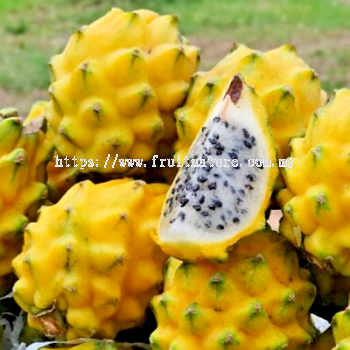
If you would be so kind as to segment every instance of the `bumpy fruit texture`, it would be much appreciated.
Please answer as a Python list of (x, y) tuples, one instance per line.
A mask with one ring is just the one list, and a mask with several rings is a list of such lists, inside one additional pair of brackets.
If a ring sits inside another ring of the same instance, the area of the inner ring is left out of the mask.
[[(173, 256), (187, 261), (202, 258), (224, 259), (227, 253), (227, 248), (241, 238), (265, 227), (265, 212), (269, 204), (277, 171), (275, 160), (276, 156), (272, 136), (268, 127), (266, 110), (254, 92), (245, 84), (240, 76), (235, 76), (232, 80), (201, 130), (191, 147), (188, 156), (169, 191), (162, 212), (158, 235), (156, 239), (164, 251)], [(271, 159), (271, 166), (251, 166), (247, 161), (251, 159)]]
[(317, 337), (315, 341), (311, 346), (311, 350), (330, 350), (334, 348), (335, 344), (331, 328), (329, 328), (329, 329), (318, 337)]
[(46, 114), (47, 101), (37, 101), (37, 102), (33, 104), (29, 113), (24, 122), (24, 125), (27, 125), (32, 121), (37, 118), (45, 118)]
[(336, 314), (333, 319), (332, 322), (332, 329), (334, 338), (337, 345), (333, 350), (349, 350), (350, 348), (350, 311), (348, 308), (343, 311)]
[(31, 221), (36, 219), (38, 209), (45, 199), (47, 195), (47, 189), (44, 183), (45, 179), (45, 168), (51, 152), (50, 148), (46, 147), (44, 135), (39, 128), (42, 126), (42, 119), (37, 119), (28, 125), (24, 126), (19, 118), (16, 110), (11, 108), (0, 110), (0, 172), (1, 176), (0, 187), (0, 295), (4, 294), (10, 286), (8, 282), (12, 280), (8, 275), (11, 271), (11, 260), (20, 252), (23, 241), (23, 232), (26, 225)]
[[(66, 166), (67, 162), (63, 160), (56, 160), (57, 153), (54, 153), (52, 160), (48, 163), (47, 168), (47, 179), (46, 181), (49, 193), (48, 197), (51, 202), (56, 203), (77, 181), (78, 173), (78, 169), (69, 163), (69, 167)], [(27, 117), (24, 122), (24, 126), (28, 124), (33, 120), (37, 118), (46, 118), (46, 111), (48, 102), (44, 101), (37, 101), (32, 107)], [(45, 134), (46, 139), (45, 142), (53, 148), (54, 140), (54, 132), (50, 127)], [(61, 163), (65, 166), (62, 167), (58, 167)]]
[(152, 350), (174, 349), (179, 350), (196, 349), (211, 350), (234, 349), (309, 349), (315, 331), (310, 321), (308, 311), (315, 297), (315, 287), (307, 280), (308, 272), (299, 268), (298, 259), (293, 247), (281, 235), (266, 229), (244, 238), (235, 245), (227, 261), (218, 263), (205, 260), (194, 263), (182, 262), (171, 258), (167, 274), (164, 293), (154, 298), (152, 302), (159, 327), (151, 335)]
[(286, 237), (298, 247), (301, 247), (325, 265), (330, 265), (334, 270), (343, 275), (350, 276), (350, 251), (349, 247), (350, 237), (349, 207), (350, 203), (349, 140), (348, 131), (350, 124), (350, 90), (342, 89), (337, 91), (326, 107), (318, 111), (311, 120), (304, 138), (296, 138), (291, 142), (292, 151), (291, 158), (295, 159), (291, 169), (284, 168), (284, 176), (287, 188), (278, 194), (278, 199), (285, 215), (281, 223), (280, 230)]
[(289, 143), (292, 138), (302, 136), (305, 132), (308, 122), (315, 110), (319, 108), (326, 98), (321, 91), (319, 79), (315, 73), (302, 59), (298, 57), (294, 47), (287, 45), (264, 53), (250, 49), (243, 45), (237, 45), (234, 50), (220, 61), (210, 71), (196, 74), (192, 88), (185, 106), (176, 111), (179, 140), (175, 147), (182, 160), (186, 155), (193, 141), (203, 125), (208, 115), (213, 111), (216, 102), (221, 96), (223, 91), (234, 74), (240, 73), (244, 78), (247, 84), (254, 87), (256, 92), (262, 100), (266, 107), (279, 158), (286, 158), (289, 154)]
[[(178, 19), (172, 15), (160, 16), (152, 11), (142, 10), (125, 13), (119, 9), (112, 9), (108, 14), (88, 26), (84, 26), (73, 35), (63, 53), (51, 59), (53, 82), (50, 88), (51, 101), (48, 106), (48, 116), (49, 123), (55, 134), (54, 144), (59, 155), (71, 158), (98, 160), (98, 166), (92, 170), (104, 173), (125, 173), (129, 169), (116, 164), (113, 169), (111, 161), (104, 167), (109, 153), (113, 160), (116, 153), (121, 158), (129, 158), (149, 160), (158, 152), (157, 146), (174, 142), (175, 133), (173, 113), (176, 108), (182, 105), (188, 93), (190, 78), (197, 69), (199, 53), (196, 47), (188, 45), (187, 41), (178, 33)], [(92, 169), (86, 168), (81, 172), (88, 172)]]
[(48, 335), (70, 339), (82, 337), (114, 338), (118, 331), (132, 327), (142, 322), (150, 299), (157, 293), (162, 280), (163, 264), (166, 258), (158, 246), (153, 243), (150, 235), (156, 228), (162, 206), (168, 186), (163, 184), (147, 184), (141, 181), (122, 179), (95, 185), (91, 181), (80, 182), (72, 187), (57, 204), (49, 207), (42, 207), (38, 221), (28, 226), (25, 232), (25, 241), (22, 253), (12, 262), (19, 280), (14, 287), (14, 299), (29, 314), (28, 319), (29, 325), (44, 332)]

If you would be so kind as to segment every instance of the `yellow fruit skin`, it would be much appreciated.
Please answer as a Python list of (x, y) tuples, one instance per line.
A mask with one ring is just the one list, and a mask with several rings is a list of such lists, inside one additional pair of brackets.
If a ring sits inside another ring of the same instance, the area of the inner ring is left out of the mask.
[(19, 280), (14, 287), (14, 299), (29, 314), (28, 321), (31, 326), (52, 335), (60, 336), (69, 339), (81, 337), (114, 338), (118, 331), (132, 327), (142, 322), (147, 307), (151, 298), (156, 295), (162, 280), (163, 264), (166, 257), (149, 236), (155, 230), (168, 186), (161, 184), (147, 184), (142, 181), (133, 181), (129, 179), (120, 179), (96, 185), (89, 181), (80, 182), (72, 187), (57, 204), (50, 207), (42, 207), (38, 221), (28, 226), (25, 232), (25, 241), (22, 253), (12, 263)]
[(63, 53), (52, 58), (50, 65), (52, 73), (53, 82), (50, 88), (51, 101), (48, 105), (47, 116), (50, 126), (54, 132), (54, 144), (58, 154), (63, 157), (82, 159), (98, 159), (98, 166), (93, 169), (85, 168), (80, 172), (125, 173), (130, 169), (115, 164), (114, 169), (110, 161), (104, 169), (104, 165), (109, 153), (113, 160), (116, 153), (120, 159), (129, 158), (150, 160), (157, 151), (158, 143), (171, 144), (175, 141), (173, 132), (175, 119), (167, 120), (169, 114), (173, 114), (174, 110), (183, 104), (188, 92), (191, 77), (197, 68), (199, 53), (198, 49), (187, 44), (186, 40), (179, 35), (178, 30), (177, 18), (169, 15), (161, 16), (150, 11), (123, 12), (119, 9), (112, 9), (108, 14), (88, 26), (83, 27), (71, 37)]
[(315, 287), (309, 282), (307, 273), (299, 268), (297, 255), (293, 248), (283, 237), (269, 230), (264, 230), (244, 238), (235, 245), (227, 261), (215, 263), (205, 259), (194, 263), (182, 262), (171, 258), (166, 277), (164, 293), (154, 298), (152, 302), (158, 325), (151, 337), (152, 350), (185, 349), (199, 349), (208, 350), (232, 348), (243, 349), (309, 349), (314, 333), (309, 317), (308, 311), (315, 297)]
[(293, 47), (288, 45), (264, 53), (250, 49), (243, 45), (238, 45), (232, 52), (225, 57), (210, 71), (197, 74), (194, 78), (193, 85), (185, 106), (177, 110), (176, 114), (179, 139), (175, 146), (176, 153), (184, 159), (192, 142), (202, 127), (207, 117), (215, 106), (215, 102), (221, 95), (231, 78), (237, 73), (241, 74), (248, 85), (252, 86), (265, 105), (268, 115), (277, 151), (278, 158), (286, 158), (289, 154), (289, 143), (292, 138), (304, 135), (309, 120), (314, 112), (324, 103), (325, 97), (321, 92), (320, 83), (314, 71), (310, 69), (304, 61), (298, 57)]
[(336, 346), (333, 350), (349, 350), (350, 348), (350, 311), (347, 307), (345, 310), (340, 312), (336, 314), (335, 315), (332, 321), (332, 330), (334, 339), (337, 345)]
[(50, 147), (46, 144), (43, 132), (40, 130), (41, 122), (33, 123), (24, 126), (18, 117), (11, 117), (3, 116), (0, 110), (0, 172), (1, 176), (0, 187), (0, 295), (6, 293), (9, 287), (7, 281), (11, 280), (7, 275), (11, 273), (11, 260), (20, 252), (23, 241), (23, 231), (28, 222), (36, 219), (38, 209), (45, 200), (47, 196), (47, 189), (44, 183), (46, 175), (45, 170), (46, 164), (52, 151)]
[(339, 342), (336, 347), (333, 348), (333, 350), (349, 350), (350, 348), (350, 337), (348, 338), (346, 338)]
[[(47, 179), (46, 181), (49, 193), (48, 198), (51, 202), (56, 203), (67, 191), (71, 187), (77, 182), (78, 169), (72, 166), (71, 162), (69, 162), (69, 167), (65, 166), (68, 164), (65, 160), (56, 160), (57, 154), (55, 151), (52, 158), (48, 164), (46, 169), (47, 173)], [(24, 125), (28, 125), (32, 120), (39, 118), (46, 118), (47, 104), (49, 103), (46, 101), (37, 101), (32, 107), (27, 117), (24, 122)], [(45, 143), (52, 148), (54, 148), (54, 133), (52, 128), (48, 128), (45, 135)], [(56, 166), (61, 164), (62, 161), (63, 167)]]
[(284, 214), (280, 229), (283, 234), (297, 246), (303, 248), (322, 263), (330, 266), (337, 272), (345, 276), (350, 276), (349, 223), (348, 209), (350, 201), (349, 150), (348, 132), (350, 124), (349, 112), (350, 96), (350, 90), (342, 89), (337, 91), (327, 106), (316, 113), (311, 120), (304, 138), (294, 139), (291, 144), (292, 151), (291, 158), (295, 159), (291, 169), (285, 168), (283, 173), (287, 188), (278, 194), (278, 200)]
[(45, 101), (37, 101), (37, 102), (33, 104), (29, 113), (24, 122), (24, 125), (28, 125), (31, 121), (37, 118), (44, 117), (45, 117), (46, 113), (47, 102)]

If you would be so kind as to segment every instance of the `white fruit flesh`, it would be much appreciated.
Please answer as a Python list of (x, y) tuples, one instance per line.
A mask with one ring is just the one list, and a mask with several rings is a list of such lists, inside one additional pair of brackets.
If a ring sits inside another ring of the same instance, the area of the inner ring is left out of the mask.
[[(239, 77), (235, 77), (192, 145), (187, 156), (188, 160), (183, 166), (170, 189), (164, 207), (159, 229), (159, 241), (171, 245), (181, 245), (214, 244), (230, 240), (249, 230), (252, 224), (258, 220), (261, 226), (261, 213), (266, 204), (266, 199), (271, 192), (270, 184), (273, 167), (265, 167), (249, 166), (249, 160), (271, 160), (271, 166), (276, 167), (274, 155), (271, 151), (271, 140), (266, 135), (266, 125), (262, 123), (262, 117), (256, 115), (264, 109), (257, 109), (251, 98), (256, 98), (249, 87), (245, 86)], [(234, 83), (236, 91), (232, 91)]]

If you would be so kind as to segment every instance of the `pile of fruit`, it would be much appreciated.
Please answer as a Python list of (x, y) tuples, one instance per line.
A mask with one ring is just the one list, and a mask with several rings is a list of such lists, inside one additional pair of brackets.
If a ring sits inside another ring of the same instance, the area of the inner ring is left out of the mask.
[[(48, 101), (36, 103), (24, 121), (14, 109), (3, 105), (0, 111), (0, 325), (1, 349), (60, 349), (89, 350), (98, 349), (209, 350), (350, 349), (350, 308), (348, 302), (350, 287), (350, 90), (340, 89), (330, 99), (323, 90), (316, 73), (301, 59), (290, 44), (264, 53), (238, 44), (208, 72), (197, 71), (200, 51), (179, 34), (177, 17), (144, 10), (128, 12), (113, 8), (107, 15), (75, 32), (62, 53), (52, 58), (49, 64), (52, 78)], [(332, 326), (323, 335), (314, 325), (311, 313), (330, 321)], [(284, 213), (277, 233), (266, 222), (274, 209)], [(119, 160), (143, 160), (142, 166), (132, 166)]]

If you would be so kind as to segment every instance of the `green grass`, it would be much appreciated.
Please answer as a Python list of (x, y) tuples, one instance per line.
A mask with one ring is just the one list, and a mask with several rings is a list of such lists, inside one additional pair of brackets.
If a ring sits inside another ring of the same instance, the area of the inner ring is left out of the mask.
[(181, 31), (195, 43), (200, 43), (203, 47), (203, 67), (209, 67), (222, 57), (233, 42), (242, 42), (261, 50), (269, 49), (285, 43), (295, 43), (300, 54), (319, 74), (325, 88), (329, 90), (343, 86), (350, 86), (350, 0), (207, 0), (18, 0), (14, 1), (0, 0), (0, 104), (15, 104), (25, 111), (38, 95), (46, 97), (41, 91), (45, 91), (49, 83), (47, 63), (51, 56), (62, 51), (70, 35), (82, 25), (87, 24), (106, 13), (110, 7), (117, 6), (129, 10), (140, 8), (149, 8), (163, 14), (172, 13), (179, 17)]

